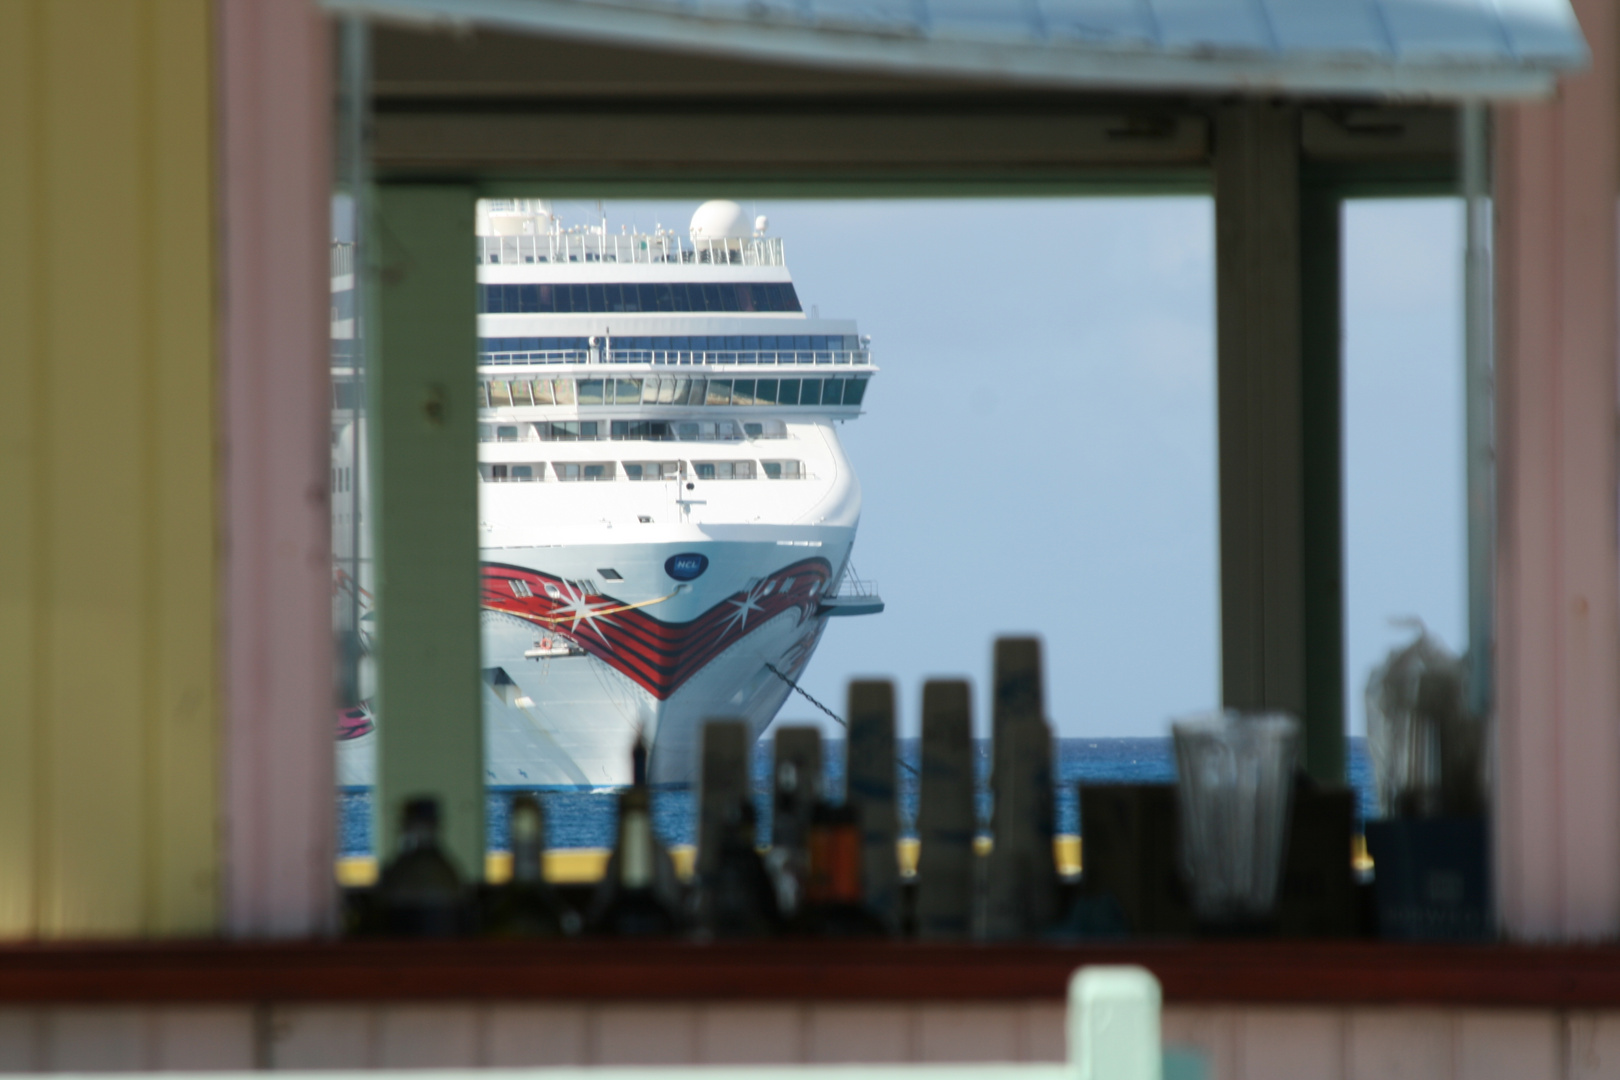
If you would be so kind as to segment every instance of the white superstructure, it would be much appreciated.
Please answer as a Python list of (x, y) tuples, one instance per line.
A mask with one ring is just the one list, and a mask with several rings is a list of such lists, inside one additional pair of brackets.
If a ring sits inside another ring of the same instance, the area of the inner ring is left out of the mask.
[[(744, 718), (756, 736), (770, 723), (813, 652), (830, 615), (880, 611), (880, 600), (845, 583), (861, 505), (860, 487), (836, 436), (835, 423), (859, 415), (874, 365), (854, 322), (805, 315), (785, 265), (782, 242), (728, 201), (700, 206), (685, 238), (669, 230), (610, 233), (604, 223), (565, 229), (541, 201), (488, 201), (478, 213), (480, 505), (487, 781), (496, 785), (615, 785), (628, 782), (629, 749), (638, 730), (649, 734), (653, 782), (678, 783), (694, 779), (701, 722), (714, 717)], [(340, 738), (340, 781), (369, 783), (370, 715), (362, 708), (348, 714), (350, 738)], [(353, 428), (335, 435), (340, 459)]]

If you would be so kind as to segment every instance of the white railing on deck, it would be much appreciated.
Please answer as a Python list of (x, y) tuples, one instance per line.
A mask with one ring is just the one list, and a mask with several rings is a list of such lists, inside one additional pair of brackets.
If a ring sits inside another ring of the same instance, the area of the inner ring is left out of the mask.
[(352, 274), (354, 269), (354, 243), (333, 242), (331, 246), (330, 261), (330, 277), (337, 277)]
[(652, 234), (602, 234), (598, 232), (566, 232), (531, 235), (477, 237), (476, 257), (478, 265), (527, 265), (543, 263), (601, 263), (763, 266), (780, 267), (785, 265), (783, 240), (773, 237), (692, 240), (672, 233)]
[(656, 366), (862, 366), (871, 364), (870, 350), (842, 351), (678, 351), (609, 349), (605, 352), (573, 350), (480, 353), (480, 366), (497, 366), (551, 364), (650, 364)]

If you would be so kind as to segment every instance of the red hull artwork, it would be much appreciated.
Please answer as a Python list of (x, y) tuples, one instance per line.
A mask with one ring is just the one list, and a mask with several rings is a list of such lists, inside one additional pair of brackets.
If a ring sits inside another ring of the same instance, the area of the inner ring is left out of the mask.
[(656, 619), (647, 611), (657, 603), (628, 604), (610, 596), (589, 592), (579, 583), (514, 566), (485, 562), (482, 573), (482, 607), (516, 616), (534, 624), (537, 638), (560, 638), (613, 666), (661, 701), (667, 699), (718, 654), (767, 621), (787, 611), (797, 610), (801, 625), (812, 618), (830, 579), (831, 567), (824, 558), (810, 558), (791, 565), (730, 596), (687, 623), (669, 623)]

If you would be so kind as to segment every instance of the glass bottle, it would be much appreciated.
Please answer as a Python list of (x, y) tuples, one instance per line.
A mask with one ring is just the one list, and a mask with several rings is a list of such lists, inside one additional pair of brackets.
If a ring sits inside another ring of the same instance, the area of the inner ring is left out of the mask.
[(852, 807), (818, 803), (812, 814), (809, 838), (809, 873), (806, 883), (805, 902), (797, 925), (802, 932), (824, 937), (872, 937), (886, 935), (884, 924), (865, 906), (862, 879), (862, 837), (858, 814)]
[(726, 938), (771, 936), (782, 928), (776, 887), (757, 847), (757, 827), (755, 810), (750, 800), (742, 799), (728, 816), (715, 868), (709, 879), (699, 883), (698, 924), (704, 936)]
[(545, 823), (540, 801), (533, 794), (520, 794), (513, 798), (509, 813), (509, 825), (512, 853), (512, 871), (510, 881), (494, 891), (487, 925), (490, 934), (503, 937), (559, 937), (578, 932), (578, 916), (563, 903), (544, 878)]
[(610, 936), (637, 937), (674, 935), (681, 927), (675, 909), (658, 890), (657, 862), (661, 854), (652, 830), (650, 790), (646, 781), (646, 748), (639, 736), (633, 752), (634, 785), (620, 795), (617, 843), (594, 908), (591, 927), (594, 932)]
[(398, 853), (381, 874), (376, 897), (381, 932), (393, 936), (416, 937), (453, 937), (465, 932), (467, 924), (467, 895), (457, 871), (439, 844), (440, 814), (437, 800), (430, 797), (415, 797), (405, 801)]

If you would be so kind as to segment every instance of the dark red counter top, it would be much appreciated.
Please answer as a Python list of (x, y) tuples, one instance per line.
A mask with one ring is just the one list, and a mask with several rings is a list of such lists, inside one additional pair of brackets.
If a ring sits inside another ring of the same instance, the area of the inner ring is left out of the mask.
[(1457, 946), (1315, 941), (1145, 942), (1075, 946), (1019, 945), (992, 946), (790, 941), (757, 944), (424, 942), (310, 942), (258, 944), (211, 942), (41, 944), (0, 947), (0, 1003), (272, 1001), (360, 1001), (533, 999), (574, 1000), (909, 1000), (922, 1001), (1061, 1000), (1069, 974), (1084, 963), (1138, 963), (1157, 974), (1170, 1004), (1260, 1003), (1291, 1004), (1425, 1003), (1487, 1006), (1620, 1007), (1620, 947)]

